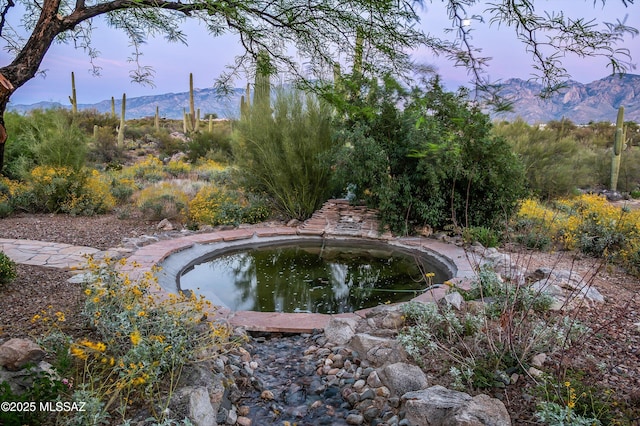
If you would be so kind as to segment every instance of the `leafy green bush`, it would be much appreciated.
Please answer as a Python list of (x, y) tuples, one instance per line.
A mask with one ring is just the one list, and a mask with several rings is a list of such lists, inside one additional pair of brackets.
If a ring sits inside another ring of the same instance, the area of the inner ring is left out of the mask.
[(15, 262), (8, 257), (4, 252), (0, 252), (0, 286), (4, 286), (12, 281), (16, 278), (16, 266)]
[(489, 117), (470, 104), (465, 90), (454, 93), (445, 92), (437, 79), (425, 83), (425, 87), (416, 87), (409, 92), (388, 77), (381, 88), (372, 82), (361, 89), (361, 95), (350, 102), (347, 110), (343, 112), (348, 118), (342, 124), (338, 139), (343, 143), (334, 157), (339, 184), (344, 188), (352, 186), (355, 197), (380, 210), (381, 221), (397, 233), (405, 234), (425, 225), (441, 228), (448, 225), (494, 227), (509, 216), (516, 209), (518, 200), (524, 194), (524, 177), (521, 164), (504, 140), (490, 135), (491, 125)]
[(34, 110), (24, 117), (11, 113), (7, 115), (7, 127), (9, 134), (5, 160), (6, 166), (4, 170), (7, 175), (15, 179), (24, 178), (37, 165), (44, 165), (56, 167), (66, 167), (78, 169), (84, 165), (87, 148), (87, 136), (73, 121), (72, 117), (67, 111), (60, 109), (52, 109), (50, 110)]
[(268, 106), (250, 108), (238, 125), (234, 153), (247, 188), (254, 192), (267, 195), (280, 213), (293, 218), (306, 219), (328, 198), (331, 192), (329, 185), (330, 168), (323, 159), (334, 146), (331, 128), (331, 107), (310, 95), (304, 95), (300, 92), (280, 90), (273, 105), (273, 114)]
[[(43, 423), (48, 415), (48, 412), (40, 410), (40, 402), (53, 402), (59, 399), (61, 394), (65, 391), (66, 387), (61, 380), (55, 378), (43, 371), (36, 372), (28, 368), (26, 376), (22, 380), (30, 384), (23, 393), (17, 394), (12, 391), (7, 381), (0, 382), (0, 401), (5, 402), (20, 402), (30, 409), (25, 409), (12, 411), (8, 410), (0, 410), (0, 424), (7, 425), (37, 425)], [(30, 407), (29, 404), (35, 404)]]
[(139, 136), (141, 137), (146, 135), (147, 139), (152, 142), (155, 143), (158, 149), (160, 156), (165, 157), (169, 157), (185, 149), (184, 146), (184, 142), (179, 138), (173, 137), (165, 128), (160, 130), (154, 130), (149, 133)]
[(92, 144), (88, 153), (88, 159), (94, 162), (111, 163), (116, 162), (121, 162), (124, 158), (123, 148), (117, 145), (117, 138), (114, 128), (106, 127), (98, 127), (94, 135)]
[(205, 132), (197, 133), (191, 136), (191, 140), (187, 144), (187, 153), (189, 161), (194, 162), (201, 158), (210, 157), (214, 155), (218, 158), (225, 159), (228, 163), (233, 159), (232, 139), (229, 131), (225, 129), (214, 129), (214, 132)]
[[(614, 130), (609, 122), (599, 123), (591, 123), (585, 127), (577, 127), (567, 120), (548, 123), (546, 127), (530, 125), (519, 119), (511, 123), (503, 122), (496, 125), (492, 131), (494, 135), (505, 138), (524, 163), (528, 187), (538, 196), (547, 199), (570, 195), (576, 188), (609, 187), (611, 166), (611, 149), (614, 138)], [(640, 182), (640, 151), (629, 138), (629, 146), (623, 153), (621, 160), (618, 190), (627, 192), (636, 188)], [(634, 123), (626, 123), (630, 126)]]
[(468, 243), (478, 242), (487, 248), (492, 247), (497, 247), (500, 242), (500, 236), (497, 231), (492, 229), (480, 226), (465, 228), (463, 231), (463, 239)]

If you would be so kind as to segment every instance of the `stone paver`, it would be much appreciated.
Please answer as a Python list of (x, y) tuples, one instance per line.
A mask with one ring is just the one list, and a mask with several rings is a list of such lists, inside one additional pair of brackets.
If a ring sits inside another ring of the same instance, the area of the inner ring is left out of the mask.
[(5, 239), (0, 239), (0, 250), (15, 262), (23, 264), (45, 266), (63, 269), (82, 269), (86, 263), (87, 256), (95, 255), (101, 251), (92, 247), (75, 246), (61, 243), (57, 243), (29, 240)]
[[(456, 285), (465, 283), (474, 275), (474, 270), (464, 250), (454, 245), (427, 238), (394, 238), (388, 233), (380, 234), (374, 211), (351, 206), (344, 200), (329, 200), (313, 217), (298, 227), (278, 227), (246, 228), (191, 235), (169, 240), (163, 240), (141, 247), (129, 256), (120, 270), (132, 279), (137, 279), (172, 255), (198, 246), (245, 240), (258, 241), (265, 239), (283, 237), (290, 238), (294, 236), (354, 237), (377, 240), (401, 247), (415, 248), (431, 254), (455, 269)], [(0, 239), (0, 250), (17, 263), (46, 266), (65, 269), (84, 269), (87, 256), (103, 257), (109, 253), (90, 247), (74, 246), (66, 244), (27, 240)], [(232, 326), (242, 326), (254, 331), (277, 332), (308, 332), (324, 328), (333, 315), (298, 313), (273, 313), (242, 311), (232, 312), (225, 308), (218, 308), (211, 317), (227, 320)], [(426, 302), (437, 301), (446, 294), (446, 287), (432, 288), (415, 299)], [(342, 317), (363, 317), (367, 310), (353, 313), (335, 315)], [(161, 290), (158, 296), (168, 296), (167, 292)]]

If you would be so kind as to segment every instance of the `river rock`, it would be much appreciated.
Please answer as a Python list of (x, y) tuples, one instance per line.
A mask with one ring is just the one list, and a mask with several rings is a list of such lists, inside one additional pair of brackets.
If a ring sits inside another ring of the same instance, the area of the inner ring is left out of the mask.
[(462, 392), (447, 389), (441, 386), (434, 386), (427, 389), (404, 394), (402, 398), (406, 414), (404, 420), (408, 420), (408, 424), (436, 426), (451, 426), (455, 425), (474, 426), (511, 426), (511, 420), (506, 408), (502, 402), (486, 395), (479, 395), (474, 397)]

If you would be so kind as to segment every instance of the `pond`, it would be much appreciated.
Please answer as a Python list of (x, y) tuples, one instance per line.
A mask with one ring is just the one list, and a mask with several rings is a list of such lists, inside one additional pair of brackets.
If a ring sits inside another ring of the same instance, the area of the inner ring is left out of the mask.
[(431, 283), (441, 283), (450, 278), (450, 274), (440, 264), (424, 254), (377, 244), (346, 245), (342, 242), (299, 242), (282, 245), (249, 248), (225, 253), (190, 266), (181, 273), (178, 280), (178, 289), (184, 291), (190, 290), (234, 311), (287, 312), (306, 312), (332, 314), (350, 312), (383, 304), (408, 301), (427, 289)]

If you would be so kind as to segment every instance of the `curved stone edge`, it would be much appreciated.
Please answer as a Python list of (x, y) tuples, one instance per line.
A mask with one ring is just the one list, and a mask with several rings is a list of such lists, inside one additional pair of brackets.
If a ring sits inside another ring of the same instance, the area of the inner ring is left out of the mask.
[[(168, 298), (167, 280), (173, 279), (175, 284), (175, 276), (185, 268), (189, 263), (193, 264), (200, 257), (209, 256), (217, 244), (219, 250), (224, 247), (239, 248), (240, 246), (258, 243), (271, 244), (295, 238), (314, 239), (367, 240), (402, 248), (421, 251), (434, 257), (443, 264), (448, 266), (454, 278), (450, 280), (463, 287), (474, 275), (474, 261), (464, 249), (456, 245), (442, 242), (433, 239), (416, 237), (408, 238), (396, 238), (363, 236), (348, 237), (326, 233), (313, 234), (289, 227), (273, 227), (269, 228), (246, 228), (191, 235), (170, 240), (165, 240), (142, 247), (129, 257), (126, 264), (120, 269), (132, 279), (142, 278), (145, 273), (159, 266), (161, 270), (155, 273), (160, 285), (154, 292), (154, 296), (161, 300)], [(232, 326), (240, 326), (250, 331), (306, 333), (324, 329), (332, 318), (365, 318), (371, 308), (350, 313), (334, 314), (282, 313), (245, 311), (235, 312), (223, 307), (217, 306), (208, 312), (208, 319), (226, 321)], [(413, 300), (424, 302), (436, 302), (445, 296), (447, 290), (444, 285), (425, 292)], [(172, 256), (186, 250), (190, 252), (187, 257), (179, 262), (168, 261)]]

